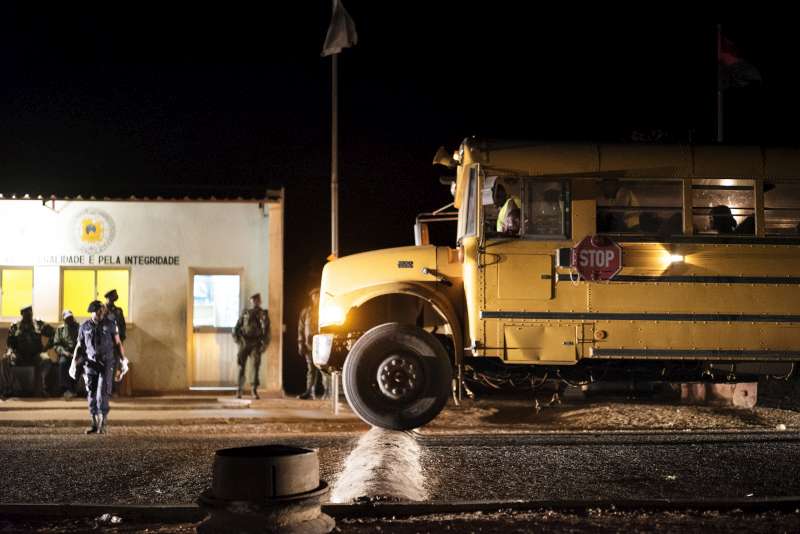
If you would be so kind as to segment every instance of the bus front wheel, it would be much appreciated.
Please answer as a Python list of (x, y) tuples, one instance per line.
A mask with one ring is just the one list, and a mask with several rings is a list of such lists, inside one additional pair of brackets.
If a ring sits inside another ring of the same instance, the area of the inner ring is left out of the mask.
[(452, 375), (452, 369), (447, 352), (439, 341), (431, 334), (415, 326), (397, 323), (386, 323), (373, 328), (358, 339), (347, 356), (343, 370), (343, 388), (349, 404), (356, 414), (366, 422), (374, 426), (396, 430), (407, 430), (422, 426), (437, 416), (444, 407), (448, 399)]

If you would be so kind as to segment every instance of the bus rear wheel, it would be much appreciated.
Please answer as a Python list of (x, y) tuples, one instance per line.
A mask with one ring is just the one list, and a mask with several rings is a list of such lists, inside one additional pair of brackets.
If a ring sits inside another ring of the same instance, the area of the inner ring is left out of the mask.
[(440, 342), (431, 334), (415, 326), (396, 323), (387, 323), (373, 328), (358, 339), (347, 356), (342, 373), (344, 392), (350, 406), (358, 416), (371, 425), (392, 430), (407, 430), (423, 426), (437, 416), (444, 407), (448, 399), (452, 375), (452, 368), (446, 351)]

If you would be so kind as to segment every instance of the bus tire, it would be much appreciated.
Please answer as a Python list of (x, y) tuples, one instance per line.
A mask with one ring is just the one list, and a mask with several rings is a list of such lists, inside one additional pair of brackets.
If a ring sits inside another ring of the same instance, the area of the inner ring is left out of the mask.
[(437, 416), (446, 404), (450, 393), (452, 369), (446, 350), (433, 335), (415, 326), (397, 323), (387, 323), (372, 328), (357, 340), (346, 358), (342, 374), (344, 392), (350, 406), (359, 417), (371, 425), (392, 430), (407, 430), (423, 426)]

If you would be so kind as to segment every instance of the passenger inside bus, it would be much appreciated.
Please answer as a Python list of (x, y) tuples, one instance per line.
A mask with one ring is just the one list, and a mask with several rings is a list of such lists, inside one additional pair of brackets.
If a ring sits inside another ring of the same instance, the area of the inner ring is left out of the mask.
[(639, 207), (639, 201), (634, 193), (617, 179), (601, 180), (601, 196), (598, 205), (604, 208), (602, 216), (598, 218), (598, 228), (600, 232), (617, 233), (624, 233), (632, 231), (640, 226), (640, 216), (638, 210), (625, 210), (621, 208)]
[[(606, 206), (625, 208), (638, 207), (640, 204), (638, 198), (629, 187), (624, 186), (620, 180), (616, 179), (610, 179), (602, 181), (602, 190)], [(622, 221), (625, 228), (630, 229), (635, 227), (640, 224), (640, 220), (639, 213), (635, 210), (630, 210), (623, 213)]]
[[(747, 235), (755, 235), (755, 218), (754, 214), (750, 214), (740, 223), (737, 226), (734, 233), (738, 234)], [(766, 195), (766, 193), (776, 188), (775, 184), (770, 182), (763, 182), (763, 191)]]
[(731, 212), (730, 208), (725, 205), (718, 205), (711, 208), (711, 212), (709, 218), (709, 228), (719, 234), (733, 234), (736, 228), (737, 223)]
[(673, 213), (673, 214), (660, 224), (658, 232), (659, 236), (665, 238), (670, 236), (682, 234), (683, 230), (683, 222), (682, 213), (680, 211)]

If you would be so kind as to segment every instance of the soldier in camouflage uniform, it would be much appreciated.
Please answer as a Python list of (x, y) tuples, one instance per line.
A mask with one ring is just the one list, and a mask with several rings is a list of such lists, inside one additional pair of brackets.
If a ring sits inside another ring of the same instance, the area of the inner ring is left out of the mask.
[[(11, 325), (8, 333), (7, 346), (10, 352), (10, 364), (19, 367), (34, 367), (34, 395), (47, 395), (46, 378), (53, 364), (49, 358), (42, 354), (50, 348), (54, 335), (54, 328), (43, 321), (33, 318), (32, 306), (27, 306), (20, 310), (21, 320)], [(42, 340), (43, 337), (49, 338), (45, 344)]]
[(323, 398), (327, 398), (328, 385), (327, 374), (323, 374), (321, 370), (316, 367), (313, 361), (313, 336), (318, 333), (318, 316), (319, 288), (314, 288), (309, 293), (310, 305), (302, 309), (298, 323), (298, 333), (297, 337), (298, 349), (298, 354), (305, 359), (307, 368), (306, 383), (306, 391), (297, 397), (300, 399), (315, 399), (318, 395)]
[[(117, 324), (118, 332), (120, 340), (124, 343), (126, 336), (126, 324), (123, 310), (115, 304), (119, 297), (116, 289), (113, 289), (105, 293), (106, 303), (105, 302), (107, 317), (112, 320)], [(116, 349), (118, 356), (119, 358), (119, 349)]]
[(260, 398), (257, 391), (259, 384), (259, 371), (262, 355), (270, 341), (270, 322), (267, 310), (261, 309), (261, 296), (257, 293), (250, 297), (251, 308), (244, 310), (234, 328), (233, 336), (239, 347), (237, 358), (239, 370), (237, 398), (241, 398), (245, 382), (245, 376), (248, 358), (252, 358), (253, 362), (252, 393), (254, 399)]
[(56, 329), (55, 336), (53, 342), (54, 350), (58, 356), (59, 376), (59, 384), (61, 391), (65, 398), (71, 398), (76, 396), (77, 382), (69, 376), (68, 370), (71, 365), (77, 343), (79, 324), (75, 319), (73, 313), (69, 310), (65, 310), (63, 313), (64, 324)]
[[(121, 348), (126, 339), (126, 323), (123, 310), (114, 303), (120, 298), (116, 289), (112, 289), (104, 294), (106, 300), (105, 304), (106, 314), (108, 318), (116, 323), (120, 340), (120, 344), (114, 346), (115, 360), (118, 363), (122, 361), (122, 357)], [(118, 382), (113, 382), (113, 392), (116, 393), (117, 391)]]

